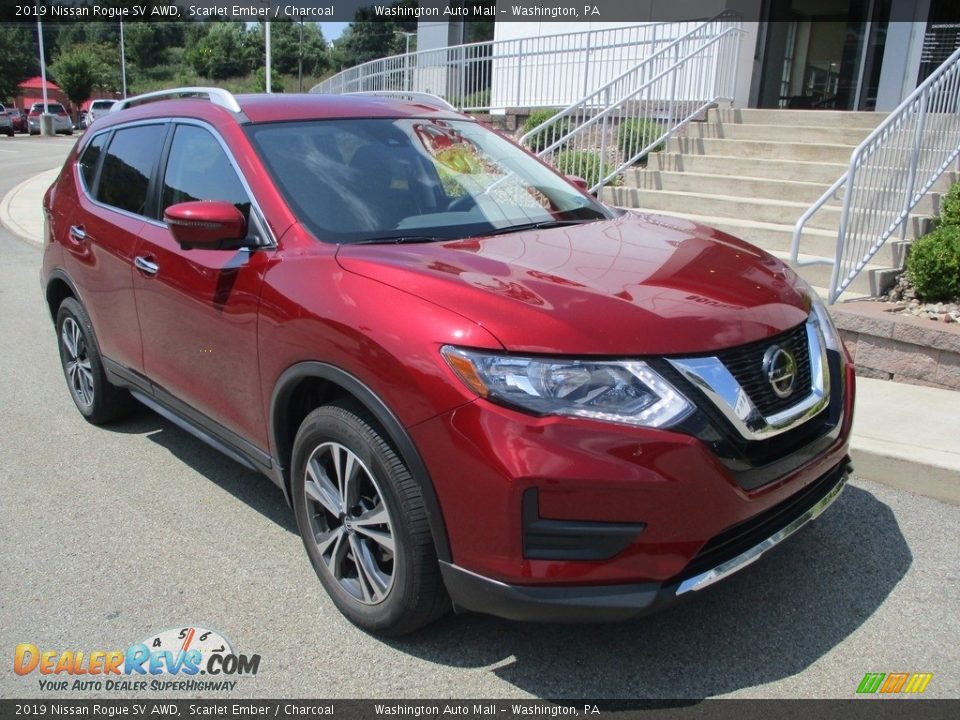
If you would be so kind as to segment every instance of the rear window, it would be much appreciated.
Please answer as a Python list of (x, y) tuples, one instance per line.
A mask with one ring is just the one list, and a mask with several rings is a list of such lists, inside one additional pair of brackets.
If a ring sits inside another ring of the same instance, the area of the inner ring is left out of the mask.
[(91, 108), (97, 110), (108, 109), (112, 107), (114, 103), (114, 101), (105, 100), (107, 101), (96, 101), (92, 103)]
[[(49, 112), (53, 114), (65, 113), (66, 112), (63, 106), (58, 103), (48, 103)], [(42, 103), (32, 105), (30, 112), (33, 113), (42, 113), (44, 107)]]
[(104, 157), (96, 196), (99, 201), (117, 208), (141, 215), (146, 215), (149, 182), (159, 157), (166, 127), (158, 124), (124, 128), (115, 132)]

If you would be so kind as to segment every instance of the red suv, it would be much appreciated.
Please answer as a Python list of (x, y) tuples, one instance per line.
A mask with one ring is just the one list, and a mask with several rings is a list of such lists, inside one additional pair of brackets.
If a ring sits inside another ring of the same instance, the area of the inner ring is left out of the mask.
[(853, 368), (822, 303), (786, 265), (745, 242), (689, 221), (610, 209), (498, 133), (425, 97), (402, 100), (365, 96), (245, 96), (193, 87), (125, 100), (80, 140), (45, 199), (47, 237), (42, 278), (69, 390), (81, 414), (97, 425), (122, 417), (134, 398), (280, 486), (292, 505), (309, 557), (334, 604), (359, 627), (385, 634), (409, 633), (453, 607), (522, 620), (623, 619), (702, 589), (751, 562), (833, 502), (846, 480), (854, 390)]

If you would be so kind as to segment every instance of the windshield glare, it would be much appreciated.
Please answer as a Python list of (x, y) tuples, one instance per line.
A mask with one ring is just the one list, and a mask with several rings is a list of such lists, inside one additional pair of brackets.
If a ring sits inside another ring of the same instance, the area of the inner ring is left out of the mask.
[(495, 133), (474, 122), (404, 118), (393, 118), (320, 120), (257, 125), (248, 129), (255, 147), (299, 219), (322, 241), (342, 243), (463, 238), (533, 224), (605, 219), (611, 216), (604, 206), (575, 188)]

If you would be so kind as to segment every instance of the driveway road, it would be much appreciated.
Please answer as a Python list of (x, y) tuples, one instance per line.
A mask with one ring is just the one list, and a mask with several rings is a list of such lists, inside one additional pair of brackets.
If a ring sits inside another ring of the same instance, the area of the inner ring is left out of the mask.
[[(0, 648), (0, 697), (38, 697), (38, 675), (16, 676), (10, 667), (15, 644), (32, 643), (42, 649), (107, 650), (124, 648), (164, 629), (198, 625), (221, 631), (239, 652), (262, 655), (258, 676), (239, 679), (233, 692), (208, 693), (209, 697), (537, 697), (550, 698), (851, 697), (865, 672), (933, 672), (926, 696), (960, 698), (960, 564), (957, 560), (960, 508), (857, 478), (828, 513), (784, 546), (731, 579), (657, 616), (616, 625), (562, 627), (517, 624), (477, 615), (451, 616), (413, 637), (386, 642), (364, 634), (342, 619), (316, 581), (280, 491), (145, 409), (129, 420), (109, 428), (92, 427), (74, 409), (62, 378), (52, 326), (38, 286), (40, 250), (0, 229), (0, 335), (4, 368), (0, 375), (4, 427), (0, 433)], [(64, 157), (69, 143), (18, 138), (1, 144), (0, 193)], [(96, 697), (98, 693), (44, 693), (45, 697)]]

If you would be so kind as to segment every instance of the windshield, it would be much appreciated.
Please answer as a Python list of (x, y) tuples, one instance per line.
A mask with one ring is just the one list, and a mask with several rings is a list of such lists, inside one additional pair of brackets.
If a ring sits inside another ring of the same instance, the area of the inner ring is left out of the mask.
[(473, 121), (398, 118), (318, 120), (251, 126), (248, 131), (257, 150), (297, 216), (322, 241), (339, 243), (424, 241), (461, 238), (535, 226), (609, 219), (613, 214), (593, 198), (582, 193), (500, 136)]

